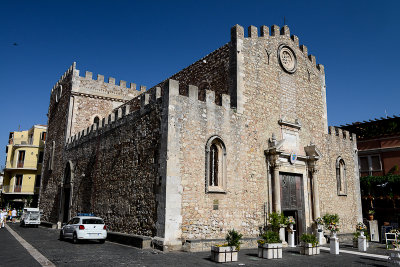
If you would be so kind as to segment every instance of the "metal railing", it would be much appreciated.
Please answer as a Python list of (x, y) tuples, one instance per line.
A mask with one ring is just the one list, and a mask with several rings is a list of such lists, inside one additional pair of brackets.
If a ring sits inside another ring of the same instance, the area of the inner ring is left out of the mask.
[(18, 162), (12, 161), (14, 162), (7, 161), (5, 167), (8, 168), (13, 168), (30, 169), (37, 169), (38, 165), (38, 160), (25, 160), (23, 161), (16, 161)]
[(22, 186), (23, 185), (15, 185), (14, 188), (14, 192), (21, 192)]

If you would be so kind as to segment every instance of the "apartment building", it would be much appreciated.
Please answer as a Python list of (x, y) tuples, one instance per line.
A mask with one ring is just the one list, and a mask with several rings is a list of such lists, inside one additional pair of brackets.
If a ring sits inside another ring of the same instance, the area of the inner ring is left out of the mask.
[(31, 129), (24, 131), (20, 131), (10, 132), (8, 144), (6, 147), (6, 151), (7, 155), (5, 165), (3, 183), (3, 197), (4, 203), (7, 207), (11, 207), (19, 209), (28, 206), (37, 206), (41, 177), (42, 163), (47, 130), (47, 126), (43, 125), (34, 125)]

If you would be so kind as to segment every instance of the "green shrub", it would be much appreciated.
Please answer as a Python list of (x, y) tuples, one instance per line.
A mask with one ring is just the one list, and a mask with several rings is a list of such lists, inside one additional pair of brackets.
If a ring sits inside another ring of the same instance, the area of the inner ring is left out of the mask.
[(268, 217), (269, 229), (275, 232), (279, 232), (281, 225), (285, 225), (287, 223), (287, 219), (284, 215), (280, 213), (273, 212), (269, 214), (268, 213)]
[(302, 234), (300, 238), (301, 241), (307, 243), (311, 243), (313, 246), (314, 247), (319, 244), (318, 243), (316, 236), (313, 234)]
[(332, 214), (326, 213), (328, 214), (325, 214), (322, 218), (325, 226), (328, 227), (329, 225), (336, 224), (336, 226), (339, 222), (339, 218), (338, 214)]
[(240, 243), (241, 245), (240, 239), (242, 238), (242, 234), (240, 234), (236, 231), (233, 229), (231, 230), (229, 230), (227, 235), (226, 236), (226, 240), (228, 243), (227, 245), (229, 246), (236, 247), (236, 250), (240, 251)]
[(281, 239), (280, 241), (279, 233), (270, 230), (265, 232), (261, 235), (262, 240), (258, 240), (259, 245), (260, 244), (271, 243), (282, 243)]

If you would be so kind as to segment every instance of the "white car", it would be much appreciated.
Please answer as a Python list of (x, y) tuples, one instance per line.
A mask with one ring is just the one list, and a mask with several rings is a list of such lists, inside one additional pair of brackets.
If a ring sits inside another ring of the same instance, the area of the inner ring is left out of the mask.
[(102, 243), (104, 243), (107, 237), (107, 233), (106, 226), (102, 218), (89, 215), (82, 215), (78, 214), (78, 216), (74, 217), (66, 224), (64, 224), (60, 232), (60, 240), (63, 240), (67, 238), (72, 239), (73, 243), (78, 243), (79, 240), (98, 240)]
[(20, 226), (32, 226), (37, 227), (40, 225), (40, 221), (41, 211), (38, 209), (40, 208), (24, 208), (23, 213), (20, 220)]

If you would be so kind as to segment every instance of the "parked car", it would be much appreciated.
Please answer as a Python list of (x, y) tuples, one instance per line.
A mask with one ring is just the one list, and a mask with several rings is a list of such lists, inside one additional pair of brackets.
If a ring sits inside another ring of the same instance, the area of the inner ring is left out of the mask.
[(41, 213), (39, 209), (40, 208), (25, 208), (24, 207), (23, 212), (20, 218), (20, 226), (32, 226), (37, 227), (40, 225), (40, 221)]
[(104, 243), (107, 237), (107, 233), (106, 226), (102, 218), (94, 216), (93, 214), (78, 214), (78, 216), (72, 218), (68, 223), (64, 223), (60, 232), (60, 240), (68, 239), (72, 239), (73, 243), (77, 243), (81, 240), (99, 240), (100, 243)]

